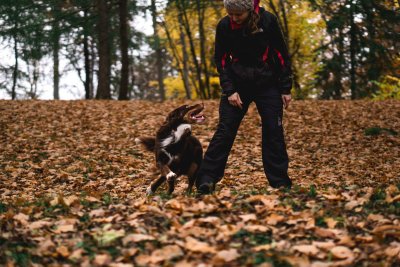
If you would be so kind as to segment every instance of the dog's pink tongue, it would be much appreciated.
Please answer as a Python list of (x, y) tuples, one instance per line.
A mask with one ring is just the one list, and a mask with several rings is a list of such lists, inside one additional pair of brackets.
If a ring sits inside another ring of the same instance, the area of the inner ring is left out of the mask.
[(195, 116), (195, 118), (196, 120), (201, 122), (205, 120), (205, 116), (203, 115), (199, 115)]

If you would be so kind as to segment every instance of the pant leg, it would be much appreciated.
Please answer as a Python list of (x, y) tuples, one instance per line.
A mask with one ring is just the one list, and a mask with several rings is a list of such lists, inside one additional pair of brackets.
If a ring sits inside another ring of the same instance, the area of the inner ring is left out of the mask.
[(284, 132), (282, 120), (283, 116), (283, 102), (280, 93), (273, 93), (266, 95), (259, 95), (255, 98), (255, 102), (262, 121), (262, 155), (264, 171), (271, 186), (273, 187), (286, 186), (291, 187), (291, 180), (288, 175), (288, 167), (289, 161), (284, 138)]
[(198, 188), (201, 184), (208, 183), (216, 183), (222, 179), (230, 151), (234, 142), (238, 129), (242, 120), (248, 109), (251, 99), (243, 95), (240, 95), (243, 104), (241, 109), (230, 104), (226, 96), (221, 97), (219, 109), (219, 121), (216, 132), (214, 134), (205, 153), (196, 181), (196, 187)]

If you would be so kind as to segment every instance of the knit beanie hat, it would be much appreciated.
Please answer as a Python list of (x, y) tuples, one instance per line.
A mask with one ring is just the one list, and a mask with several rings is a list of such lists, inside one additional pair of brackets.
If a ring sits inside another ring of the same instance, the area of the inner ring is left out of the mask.
[(231, 10), (239, 10), (241, 11), (253, 10), (255, 6), (255, 2), (260, 2), (256, 0), (223, 0), (224, 5), (226, 9)]

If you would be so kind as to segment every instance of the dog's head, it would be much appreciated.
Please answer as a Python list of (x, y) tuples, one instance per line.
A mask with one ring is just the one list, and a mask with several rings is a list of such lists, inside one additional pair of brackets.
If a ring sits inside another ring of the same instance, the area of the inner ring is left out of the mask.
[(205, 121), (205, 117), (202, 113), (204, 106), (203, 104), (197, 104), (192, 106), (188, 105), (184, 105), (177, 108), (168, 114), (165, 123), (168, 124), (172, 123), (173, 124), (189, 123), (192, 124), (201, 123)]

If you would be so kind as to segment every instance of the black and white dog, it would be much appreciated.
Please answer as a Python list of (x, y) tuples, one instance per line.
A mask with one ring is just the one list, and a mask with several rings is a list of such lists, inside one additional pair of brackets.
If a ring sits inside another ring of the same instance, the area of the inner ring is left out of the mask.
[(190, 193), (197, 177), (197, 172), (201, 164), (203, 157), (203, 150), (200, 141), (191, 134), (191, 125), (204, 122), (205, 118), (201, 113), (204, 109), (204, 105), (197, 104), (192, 106), (184, 105), (176, 109), (169, 113), (166, 119), (157, 132), (155, 137), (140, 137), (135, 139), (135, 142), (144, 146), (146, 150), (155, 153), (156, 168), (161, 172), (159, 178), (152, 183), (145, 192), (149, 195), (153, 194), (162, 183), (168, 181), (168, 193), (170, 194), (174, 191), (175, 179), (181, 175), (188, 175), (188, 184), (187, 193)]

